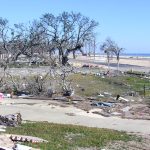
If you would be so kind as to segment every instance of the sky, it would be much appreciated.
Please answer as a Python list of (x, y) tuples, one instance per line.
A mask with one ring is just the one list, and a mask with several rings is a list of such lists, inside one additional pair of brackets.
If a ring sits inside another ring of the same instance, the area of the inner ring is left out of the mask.
[(0, 0), (0, 6), (1, 4), (0, 13), (0, 17), (8, 19), (10, 24), (21, 23), (26, 23), (35, 19), (39, 19), (43, 14), (47, 13), (51, 13), (55, 15), (58, 15), (64, 11), (72, 12), (71, 11), (78, 13), (79, 11), (83, 15), (95, 20), (95, 21), (99, 22), (99, 26), (96, 28), (97, 44), (98, 45), (104, 42), (107, 37), (109, 37), (116, 42), (119, 46), (124, 48), (126, 53), (150, 53), (150, 0)]

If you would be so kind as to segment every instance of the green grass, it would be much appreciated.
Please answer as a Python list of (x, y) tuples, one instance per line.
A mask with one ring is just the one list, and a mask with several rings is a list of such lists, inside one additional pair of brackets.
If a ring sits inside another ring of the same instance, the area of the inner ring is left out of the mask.
[[(115, 96), (118, 94), (124, 94), (127, 92), (131, 91), (135, 91), (139, 92), (140, 95), (143, 95), (143, 90), (144, 84), (148, 89), (150, 86), (150, 81), (147, 79), (142, 79), (138, 77), (123, 76), (119, 77), (109, 77), (103, 78), (97, 77), (93, 75), (87, 75), (75, 74), (70, 77), (73, 81), (73, 84), (75, 88), (76, 93), (82, 96), (96, 96), (98, 93), (103, 92), (108, 92)], [(146, 90), (146, 96), (150, 96), (150, 90)], [(76, 86), (79, 85), (79, 87)], [(82, 90), (83, 89), (85, 90)]]
[(7, 133), (25, 135), (35, 136), (50, 141), (47, 143), (38, 144), (34, 144), (26, 143), (26, 145), (36, 147), (34, 148), (39, 148), (43, 150), (68, 150), (75, 149), (78, 147), (95, 147), (100, 148), (104, 146), (109, 142), (118, 140), (127, 141), (133, 140), (135, 137), (128, 135), (124, 132), (122, 132), (106, 129), (90, 128), (81, 126), (67, 125), (54, 124), (45, 122), (40, 122), (36, 123), (28, 123), (24, 124), (20, 127), (12, 128), (9, 127), (7, 130)]
[(139, 77), (135, 77), (125, 76), (123, 77), (116, 77), (118, 78), (114, 77), (112, 80), (112, 81), (115, 80), (115, 81), (125, 83), (123, 84), (128, 85), (128, 88), (129, 86), (131, 90), (139, 92), (140, 96), (141, 95), (145, 94), (143, 93), (144, 89), (144, 84), (147, 89), (146, 92), (146, 96), (150, 96), (150, 89), (148, 91), (148, 88), (150, 88), (150, 81), (149, 79), (144, 79)]
[[(118, 84), (114, 84), (112, 81), (112, 78), (103, 78), (105, 79), (92, 75), (86, 75), (86, 76), (79, 74), (75, 74), (71, 76), (72, 80), (73, 80), (73, 84), (75, 88), (76, 93), (82, 96), (96, 96), (99, 94), (97, 93), (107, 92), (112, 93), (112, 95), (116, 96), (117, 94), (121, 94), (127, 92), (128, 90), (128, 88), (126, 86)], [(75, 85), (79, 85), (79, 87), (78, 87)], [(84, 91), (81, 90), (84, 89)]]

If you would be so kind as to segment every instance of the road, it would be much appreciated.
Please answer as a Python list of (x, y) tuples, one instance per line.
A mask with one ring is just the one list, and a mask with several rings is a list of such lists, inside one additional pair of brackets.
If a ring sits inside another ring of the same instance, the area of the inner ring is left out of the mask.
[(141, 120), (123, 119), (116, 117), (103, 117), (99, 115), (91, 113), (88, 113), (82, 110), (76, 108), (72, 106), (63, 107), (56, 105), (52, 104), (51, 101), (42, 100), (38, 100), (12, 99), (5, 99), (1, 102), (0, 107), (0, 113), (1, 115), (5, 115), (13, 113), (20, 112), (22, 116), (23, 120), (40, 121), (46, 121), (54, 123), (69, 124), (86, 126), (91, 127), (105, 128), (118, 130), (121, 131), (133, 132), (143, 134), (150, 134), (150, 121), (148, 120)]

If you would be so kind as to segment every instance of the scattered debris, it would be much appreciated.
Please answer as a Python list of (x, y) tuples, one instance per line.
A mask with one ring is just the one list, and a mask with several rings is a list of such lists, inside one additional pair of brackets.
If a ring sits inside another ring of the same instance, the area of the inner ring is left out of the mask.
[(124, 108), (121, 110), (124, 112), (126, 112), (130, 110), (130, 107), (128, 106)]
[(67, 97), (63, 97), (61, 96), (59, 97), (54, 97), (53, 100), (66, 101), (68, 101)]
[(0, 93), (0, 100), (3, 100), (4, 96), (4, 94), (2, 93)]
[(50, 97), (52, 97), (53, 93), (54, 93), (52, 89), (53, 88), (48, 88), (47, 92), (47, 96)]
[(4, 94), (4, 98), (11, 98), (11, 94)]
[(98, 97), (106, 97), (102, 94), (99, 94)]
[(3, 127), (0, 127), (0, 132), (5, 132), (7, 130)]
[(129, 100), (122, 97), (119, 97), (118, 101), (119, 100), (120, 101), (129, 102)]
[(6, 115), (4, 116), (0, 115), (0, 125), (9, 126), (15, 127), (16, 126), (20, 125), (22, 121), (21, 114), (19, 113), (15, 113), (17, 114), (12, 114)]
[(87, 64), (85, 64), (81, 66), (83, 67), (81, 68), (89, 68), (91, 66)]
[(75, 116), (75, 114), (73, 113), (65, 113), (66, 115), (71, 116)]
[(10, 137), (11, 140), (14, 141), (25, 142), (38, 143), (47, 143), (48, 141), (40, 138), (29, 136), (20, 135), (16, 135), (12, 134)]
[(103, 94), (105, 97), (109, 97), (113, 95), (112, 94), (107, 92), (103, 92)]
[(114, 112), (112, 112), (111, 115), (116, 116), (122, 116), (122, 113)]
[(95, 102), (91, 104), (92, 106), (103, 107), (112, 107), (113, 105), (113, 103), (103, 102)]
[(108, 113), (103, 111), (99, 112), (101, 111), (96, 111), (92, 113), (97, 114), (98, 114), (105, 117), (110, 117), (112, 115)]
[(16, 144), (13, 149), (18, 150), (32, 150), (32, 147), (27, 146), (18, 144)]
[(0, 134), (0, 149), (8, 150), (10, 150), (8, 149), (13, 150), (11, 149), (14, 145), (13, 141), (9, 138), (9, 135), (5, 134)]

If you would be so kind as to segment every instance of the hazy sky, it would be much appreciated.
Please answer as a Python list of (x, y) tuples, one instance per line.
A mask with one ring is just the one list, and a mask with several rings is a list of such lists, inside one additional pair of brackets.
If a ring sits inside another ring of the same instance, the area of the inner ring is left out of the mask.
[(150, 53), (150, 0), (0, 0), (0, 6), (1, 4), (0, 13), (0, 17), (8, 19), (11, 24), (24, 22), (25, 23), (33, 19), (38, 19), (42, 14), (47, 13), (59, 14), (64, 11), (69, 11), (80, 12), (84, 15), (94, 19), (99, 22), (99, 26), (96, 31), (97, 31), (97, 42), (101, 43), (108, 37), (110, 37), (117, 42), (119, 46), (125, 48), (125, 52), (136, 53)]

